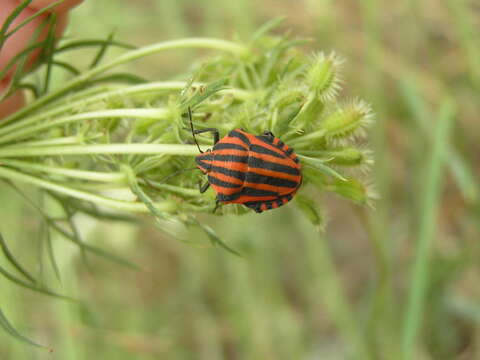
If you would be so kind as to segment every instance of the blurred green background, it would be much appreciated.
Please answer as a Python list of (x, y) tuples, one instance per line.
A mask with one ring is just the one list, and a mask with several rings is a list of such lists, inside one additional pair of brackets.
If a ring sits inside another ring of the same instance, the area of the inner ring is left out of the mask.
[[(276, 17), (286, 17), (279, 31), (314, 40), (305, 50), (335, 51), (347, 59), (343, 74), (345, 96), (358, 96), (371, 103), (377, 119), (369, 133), (376, 161), (370, 178), (380, 196), (374, 210), (357, 206), (333, 195), (316, 199), (325, 210), (327, 225), (323, 236), (291, 205), (271, 212), (234, 217), (205, 216), (201, 220), (215, 228), (228, 244), (248, 255), (239, 259), (220, 249), (192, 247), (164, 237), (151, 226), (138, 227), (122, 224), (95, 223), (88, 219), (78, 219), (86, 239), (128, 257), (143, 268), (135, 272), (92, 257), (86, 267), (75, 248), (59, 243), (56, 250), (62, 272), (61, 292), (80, 297), (86, 304), (81, 306), (32, 294), (0, 278), (2, 308), (18, 330), (55, 351), (50, 353), (23, 345), (6, 336), (0, 336), (0, 359), (362, 359), (480, 359), (480, 209), (478, 179), (480, 167), (480, 124), (478, 120), (480, 95), (480, 2), (472, 0), (418, 1), (238, 0), (234, 1), (150, 0), (87, 0), (72, 13), (68, 36), (74, 38), (105, 38), (115, 28), (116, 38), (139, 46), (172, 38), (205, 36), (247, 40), (260, 25)], [(40, 227), (35, 214), (14, 194), (0, 190), (2, 233), (16, 251), (24, 254), (25, 263)], [(193, 62), (200, 61), (207, 52), (175, 51), (148, 58), (128, 69), (150, 79), (167, 80), (188, 70)], [(410, 291), (425, 290), (425, 307), (415, 308), (420, 302)], [(92, 54), (82, 52), (73, 61), (80, 62)], [(438, 129), (438, 124), (453, 123), (450, 128)], [(419, 328), (413, 336), (408, 331)], [(192, 237), (205, 235), (192, 232)]]

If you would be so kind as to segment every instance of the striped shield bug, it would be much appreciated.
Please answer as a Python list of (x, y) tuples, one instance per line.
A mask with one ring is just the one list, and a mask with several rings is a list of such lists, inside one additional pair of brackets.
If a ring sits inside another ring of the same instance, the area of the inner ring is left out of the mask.
[[(214, 128), (198, 129), (193, 128), (192, 116), (190, 108), (188, 109), (192, 134), (200, 153), (195, 159), (197, 167), (207, 176), (208, 181), (200, 188), (200, 192), (205, 192), (210, 185), (217, 193), (217, 204), (222, 203), (227, 204), (231, 203), (242, 204), (254, 210), (258, 213), (279, 207), (290, 201), (302, 183), (301, 169), (298, 158), (292, 149), (269, 131), (265, 131), (262, 135), (255, 135), (248, 133), (242, 129), (235, 129), (229, 132), (227, 136), (220, 139), (218, 130)], [(195, 135), (207, 132), (213, 133), (214, 141), (213, 148), (203, 152), (198, 145)]]

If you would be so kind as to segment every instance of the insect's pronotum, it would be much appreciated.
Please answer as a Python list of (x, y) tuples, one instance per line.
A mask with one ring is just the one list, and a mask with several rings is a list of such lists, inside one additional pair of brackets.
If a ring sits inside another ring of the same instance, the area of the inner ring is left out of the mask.
[[(220, 139), (218, 130), (214, 128), (199, 129), (195, 130), (193, 127), (191, 110), (188, 108), (192, 134), (200, 152), (195, 160), (198, 168), (207, 175), (208, 181), (199, 190), (204, 193), (211, 185), (217, 195), (217, 203), (227, 204), (232, 203), (243, 204), (259, 213), (263, 211), (279, 207), (290, 201), (302, 183), (301, 169), (298, 158), (292, 149), (269, 131), (265, 131), (262, 135), (255, 135), (248, 133), (242, 129), (235, 129), (229, 132), (227, 136)], [(195, 135), (206, 132), (213, 132), (214, 142), (213, 148), (203, 152), (198, 145)]]

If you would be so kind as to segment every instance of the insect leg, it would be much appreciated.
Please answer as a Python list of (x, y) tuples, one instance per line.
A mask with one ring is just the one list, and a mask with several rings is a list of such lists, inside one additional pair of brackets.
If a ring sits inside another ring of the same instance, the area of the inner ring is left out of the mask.
[(199, 193), (204, 193), (209, 188), (210, 184), (208, 181), (203, 185), (200, 185), (199, 191), (201, 192)]
[(218, 209), (220, 205), (220, 201), (217, 200), (216, 203), (215, 207), (212, 213), (215, 213), (217, 209)]
[(216, 128), (212, 128), (202, 129), (200, 130), (194, 129), (193, 124), (191, 107), (188, 107), (188, 114), (190, 125), (191, 132), (198, 149), (200, 153), (204, 153), (203, 152), (200, 148), (196, 138), (195, 135), (198, 134), (205, 132), (213, 132), (214, 136), (214, 146), (219, 140), (219, 133), (217, 129)]
[(198, 134), (206, 132), (212, 132), (214, 137), (214, 141), (213, 145), (215, 145), (219, 140), (219, 133), (218, 129), (214, 128), (208, 128), (204, 129), (194, 130), (194, 134)]

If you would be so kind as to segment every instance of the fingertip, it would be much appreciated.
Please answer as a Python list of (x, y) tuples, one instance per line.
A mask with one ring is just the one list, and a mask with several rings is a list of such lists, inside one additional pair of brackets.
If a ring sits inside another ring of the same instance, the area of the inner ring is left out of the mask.
[[(24, 93), (22, 90), (18, 90), (2, 101), (0, 103), (0, 123), (2, 119), (13, 113), (21, 108), (25, 105), (25, 100)], [(4, 92), (8, 90), (8, 82), (2, 81), (0, 84), (0, 95), (4, 93)]]

